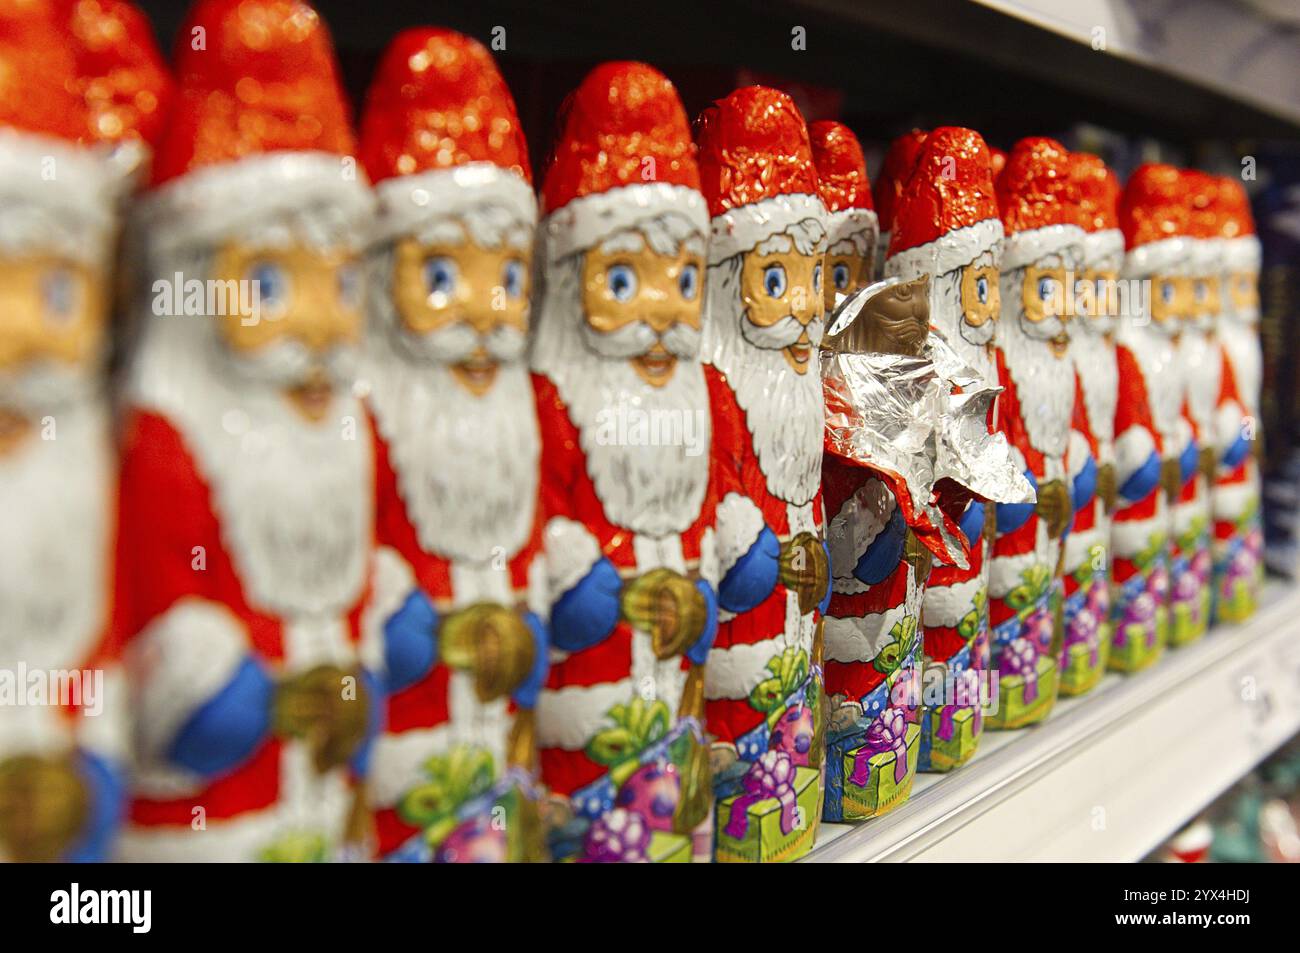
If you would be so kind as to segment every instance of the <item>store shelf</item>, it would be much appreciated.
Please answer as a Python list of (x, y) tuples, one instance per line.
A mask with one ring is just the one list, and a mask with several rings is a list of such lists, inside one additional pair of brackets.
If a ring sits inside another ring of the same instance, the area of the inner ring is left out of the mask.
[(1014, 732), (986, 733), (974, 760), (950, 775), (920, 775), (909, 802), (891, 814), (860, 825), (825, 824), (809, 862), (1025, 860), (1054, 861), (1131, 861), (1140, 859), (1300, 728), (1300, 589), (1279, 585), (1268, 588), (1258, 615), (1243, 627), (1216, 630), (1194, 646), (1168, 651), (1158, 666), (1133, 676), (1109, 675), (1089, 696), (1063, 700), (1044, 724)]

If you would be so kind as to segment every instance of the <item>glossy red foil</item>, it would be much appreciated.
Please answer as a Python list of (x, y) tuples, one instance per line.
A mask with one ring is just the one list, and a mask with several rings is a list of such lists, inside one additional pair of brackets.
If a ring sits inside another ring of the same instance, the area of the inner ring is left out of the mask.
[(1158, 241), (1188, 234), (1190, 201), (1187, 181), (1178, 168), (1168, 164), (1146, 163), (1133, 172), (1122, 194), (1120, 205), (1120, 226), (1124, 233), (1127, 249)]
[(1218, 181), (1219, 187), (1216, 198), (1216, 216), (1218, 221), (1219, 237), (1226, 238), (1237, 238), (1255, 234), (1255, 225), (1249, 199), (1244, 188), (1237, 179), (1230, 177), (1220, 177)]
[(76, 78), (77, 64), (62, 21), (62, 12), (52, 0), (0, 0), (0, 125), (74, 141), (83, 140), (89, 127), (84, 101), (71, 90)]
[(696, 124), (701, 182), (711, 216), (782, 195), (797, 194), (818, 195), (819, 186), (806, 124), (790, 96), (763, 85), (740, 88), (705, 109)]
[(1119, 228), (1118, 205), (1120, 194), (1119, 182), (1113, 171), (1097, 156), (1087, 153), (1076, 152), (1071, 154), (1072, 171), (1079, 194), (1080, 210), (1080, 224), (1087, 232), (1096, 232)]
[(914, 129), (893, 141), (884, 158), (880, 174), (874, 186), (874, 202), (882, 232), (892, 231), (899, 198), (914, 168), (927, 135), (926, 131)]
[(930, 133), (924, 143), (898, 201), (889, 250), (890, 255), (923, 245), (955, 230), (999, 217), (988, 147), (978, 132), (960, 127), (941, 127)]
[(1078, 185), (1071, 173), (1072, 163), (1071, 155), (1060, 142), (1046, 137), (1030, 137), (1017, 143), (1008, 157), (1006, 167), (996, 182), (998, 205), (1007, 235), (1055, 225), (1080, 225), (1080, 198)]
[(385, 51), (368, 92), (360, 136), (360, 157), (372, 184), (393, 177), (487, 160), (513, 171), (532, 184), (527, 146), (513, 99), (490, 54), (480, 42), (448, 29), (416, 28), (400, 33)]
[[(175, 64), (181, 92), (174, 116), (152, 168), (155, 186), (200, 167), (276, 151), (318, 151), (349, 156), (356, 151), (346, 98), (342, 89), (329, 32), (313, 8), (301, 0), (199, 0), (179, 33)], [(204, 49), (195, 49), (196, 29), (204, 38)]]
[(862, 148), (854, 133), (844, 124), (828, 120), (812, 123), (808, 129), (813, 158), (823, 202), (831, 213), (854, 208), (873, 209), (872, 195)]
[(548, 213), (583, 195), (605, 192), (625, 185), (659, 182), (699, 189), (700, 177), (695, 158), (689, 123), (673, 84), (655, 68), (636, 62), (609, 62), (592, 70), (561, 108), (560, 134), (543, 181), (543, 213)]

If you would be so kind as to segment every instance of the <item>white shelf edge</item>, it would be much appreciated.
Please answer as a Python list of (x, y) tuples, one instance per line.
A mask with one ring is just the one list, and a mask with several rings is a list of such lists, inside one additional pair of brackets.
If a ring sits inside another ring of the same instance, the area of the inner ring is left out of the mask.
[(1029, 860), (1130, 861), (1140, 859), (1300, 728), (1300, 588), (1269, 586), (1257, 616), (1241, 627), (1216, 629), (1191, 647), (1170, 650), (1148, 671), (1129, 676), (1110, 675), (1089, 695), (1061, 701), (1044, 724), (1012, 732), (986, 732), (975, 758), (949, 775), (919, 775), (910, 801), (890, 814), (856, 825), (824, 824), (809, 862), (856, 862), (916, 860)]

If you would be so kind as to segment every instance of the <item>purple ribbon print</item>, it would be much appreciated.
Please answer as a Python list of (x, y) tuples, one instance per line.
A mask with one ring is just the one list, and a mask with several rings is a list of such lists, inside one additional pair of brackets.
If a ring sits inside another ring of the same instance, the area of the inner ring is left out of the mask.
[(1033, 643), (1028, 640), (1019, 638), (1011, 641), (1003, 650), (999, 667), (1001, 674), (1005, 676), (1023, 675), (1024, 681), (1023, 697), (1025, 702), (1032, 703), (1038, 697), (1037, 672), (1037, 665), (1039, 654)]
[(958, 712), (968, 709), (973, 710), (972, 723), (973, 734), (978, 735), (982, 730), (982, 705), (980, 699), (979, 673), (973, 669), (964, 669), (953, 677), (953, 704), (943, 706), (940, 712), (940, 722), (937, 734), (942, 741), (951, 741), (956, 731), (954, 717)]
[(906, 737), (907, 722), (902, 710), (887, 707), (871, 724), (864, 735), (863, 745), (854, 758), (854, 770), (850, 778), (851, 783), (859, 787), (865, 787), (870, 777), (870, 758), (877, 754), (893, 751), (895, 755), (894, 779), (896, 784), (900, 784), (906, 779), (908, 768)]
[(769, 750), (750, 766), (742, 782), (746, 793), (738, 796), (733, 802), (729, 819), (724, 831), (727, 836), (736, 839), (744, 839), (748, 830), (748, 810), (751, 806), (774, 797), (780, 802), (781, 810), (780, 826), (783, 834), (789, 834), (794, 829), (797, 819), (797, 800), (794, 788), (795, 767), (789, 754), (783, 751)]

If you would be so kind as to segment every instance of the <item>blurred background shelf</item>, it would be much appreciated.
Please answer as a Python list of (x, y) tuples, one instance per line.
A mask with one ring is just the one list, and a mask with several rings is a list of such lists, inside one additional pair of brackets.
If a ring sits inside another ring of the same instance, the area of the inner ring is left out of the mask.
[(951, 775), (919, 775), (909, 803), (888, 815), (860, 825), (824, 825), (811, 862), (1026, 860), (1059, 861), (1135, 861), (1143, 856), (1300, 729), (1300, 590), (1276, 584), (1268, 588), (1258, 616), (1242, 627), (1216, 630), (1194, 646), (1169, 651), (1153, 669), (1131, 676), (1109, 675), (1090, 695), (1061, 701), (1044, 724), (1014, 732), (986, 732), (973, 762)]

